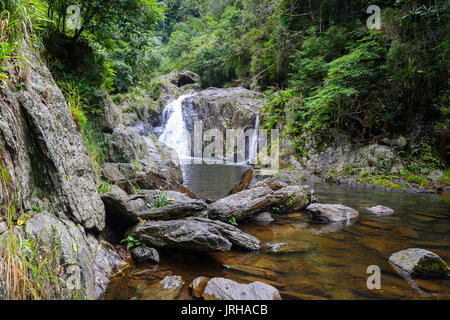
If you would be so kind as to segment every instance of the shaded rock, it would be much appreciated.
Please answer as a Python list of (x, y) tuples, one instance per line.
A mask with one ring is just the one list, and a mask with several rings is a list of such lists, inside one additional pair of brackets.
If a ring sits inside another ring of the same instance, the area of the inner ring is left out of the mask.
[(263, 212), (263, 213), (258, 214), (254, 216), (251, 218), (252, 220), (253, 221), (261, 223), (269, 223), (274, 221), (274, 219), (272, 217), (271, 213), (267, 212)]
[(248, 275), (256, 276), (264, 278), (275, 279), (276, 279), (276, 275), (274, 271), (262, 268), (255, 267), (251, 266), (239, 265), (238, 264), (228, 265), (224, 264), (223, 267), (228, 270)]
[(149, 246), (158, 248), (179, 249), (198, 251), (229, 251), (233, 245), (249, 250), (260, 250), (260, 244), (259, 240), (249, 235), (230, 225), (217, 221), (201, 218), (188, 218), (188, 219), (172, 221), (153, 221), (142, 223), (134, 227), (127, 232), (127, 236), (132, 236), (136, 239)]
[(244, 190), (250, 185), (253, 179), (254, 173), (254, 169), (252, 168), (248, 168), (242, 175), (237, 183), (233, 185), (232, 189), (229, 193), (230, 195), (235, 194)]
[(103, 111), (102, 116), (96, 117), (95, 121), (99, 126), (103, 132), (107, 133), (111, 133), (118, 127), (122, 126), (123, 122), (122, 111), (115, 105), (110, 96), (106, 90), (100, 91), (94, 91), (93, 102), (97, 108)]
[(372, 213), (373, 213), (379, 216), (386, 216), (394, 214), (394, 210), (390, 208), (383, 206), (374, 206), (376, 207), (366, 208), (366, 209)]
[(154, 264), (159, 264), (160, 259), (158, 251), (156, 249), (148, 247), (145, 245), (139, 245), (141, 246), (134, 247), (131, 251), (132, 257), (136, 262), (141, 263), (146, 263), (146, 262)]
[(343, 222), (349, 222), (354, 219), (360, 216), (357, 210), (338, 204), (316, 204), (309, 205), (306, 210), (312, 214), (313, 219), (326, 223)]
[(182, 87), (191, 84), (195, 84), (200, 82), (200, 76), (197, 74), (191, 71), (185, 70), (181, 70), (179, 71), (175, 71), (169, 74), (168, 77), (169, 81), (174, 85), (178, 87)]
[(254, 189), (246, 190), (215, 202), (208, 207), (208, 216), (212, 219), (219, 219), (223, 221), (228, 221), (233, 217), (239, 221), (251, 215), (265, 210), (273, 205), (275, 201), (272, 190), (268, 188), (256, 188)]
[(414, 277), (447, 277), (450, 271), (446, 263), (437, 255), (429, 251), (422, 249), (414, 248), (397, 252), (390, 256), (389, 261), (391, 264), (401, 269), (401, 270)]
[(138, 199), (132, 200), (132, 196), (130, 196), (123, 190), (116, 186), (111, 186), (110, 192), (101, 194), (101, 198), (105, 206), (107, 216), (115, 222), (118, 223), (124, 223), (128, 225), (128, 227), (139, 222), (137, 213), (141, 210), (145, 210), (145, 203), (142, 199)]
[(205, 277), (201, 276), (202, 277), (198, 277), (191, 282), (189, 286), (191, 288), (192, 296), (196, 298), (201, 298), (207, 284), (210, 279), (210, 278)]
[(253, 184), (252, 188), (256, 188), (265, 187), (269, 188), (274, 191), (278, 191), (279, 190), (287, 187), (288, 186), (284, 183), (274, 178), (270, 178), (257, 182), (254, 186)]
[(400, 227), (402, 228), (398, 228), (398, 232), (403, 236), (410, 239), (419, 239), (419, 236), (417, 232), (410, 228)]
[(223, 278), (214, 278), (209, 281), (204, 290), (203, 297), (206, 300), (282, 300), (279, 292), (276, 288), (261, 282), (254, 282), (250, 284), (240, 284), (231, 280)]

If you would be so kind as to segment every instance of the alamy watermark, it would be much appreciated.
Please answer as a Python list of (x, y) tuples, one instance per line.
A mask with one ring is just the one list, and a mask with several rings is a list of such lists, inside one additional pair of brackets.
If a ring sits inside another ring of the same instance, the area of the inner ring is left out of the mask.
[(380, 31), (381, 27), (381, 8), (376, 5), (372, 5), (367, 8), (367, 14), (371, 14), (367, 21), (367, 27), (371, 30), (375, 29)]
[(66, 26), (68, 30), (77, 30), (81, 29), (81, 10), (78, 6), (74, 5), (72, 5), (67, 8), (66, 13), (68, 17), (67, 19)]
[(371, 274), (367, 280), (367, 288), (370, 290), (380, 290), (381, 288), (381, 270), (379, 266), (376, 265), (372, 265), (367, 268), (367, 274)]

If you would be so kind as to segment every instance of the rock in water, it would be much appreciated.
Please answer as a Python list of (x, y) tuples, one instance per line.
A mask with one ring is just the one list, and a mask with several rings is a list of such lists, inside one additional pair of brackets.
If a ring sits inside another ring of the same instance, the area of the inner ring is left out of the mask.
[(230, 195), (235, 194), (244, 190), (250, 185), (253, 179), (254, 173), (254, 169), (252, 168), (248, 168), (242, 175), (239, 181), (235, 184), (233, 186), (230, 192), (229, 193)]
[(197, 251), (229, 251), (233, 245), (249, 250), (260, 250), (260, 241), (254, 237), (245, 233), (234, 227), (225, 223), (202, 218), (188, 218), (188, 219), (172, 221), (153, 221), (142, 223), (134, 227), (127, 232), (127, 236), (131, 236), (151, 247), (174, 249), (181, 249)]
[(142, 299), (147, 300), (175, 300), (179, 296), (181, 288), (185, 283), (181, 277), (182, 276), (167, 276), (162, 280), (155, 283), (149, 286), (145, 286), (140, 292)]
[(366, 208), (366, 209), (371, 212), (377, 215), (382, 216), (386, 216), (394, 214), (394, 210), (390, 208), (383, 206), (374, 206), (376, 207)]
[(212, 219), (219, 219), (223, 221), (228, 221), (234, 217), (237, 221), (256, 213), (264, 211), (268, 208), (271, 208), (275, 200), (272, 189), (266, 188), (256, 188), (254, 189), (246, 190), (217, 201), (209, 206), (208, 211), (208, 216)]
[(208, 216), (212, 219), (219, 219), (226, 222), (233, 218), (238, 221), (255, 214), (270, 210), (279, 213), (298, 211), (305, 208), (310, 204), (311, 198), (311, 192), (308, 186), (290, 186), (274, 192), (270, 188), (266, 187), (254, 188), (240, 192), (215, 202), (208, 207)]
[(141, 263), (146, 263), (146, 262), (155, 264), (159, 264), (160, 258), (157, 250), (153, 248), (148, 247), (145, 245), (139, 245), (141, 246), (134, 247), (131, 252), (133, 258), (136, 262)]
[(349, 222), (353, 219), (359, 218), (359, 213), (357, 210), (338, 204), (319, 204), (315, 203), (307, 207), (307, 211), (311, 213), (314, 219), (325, 223), (344, 222)]
[(207, 284), (203, 293), (203, 298), (206, 300), (282, 300), (279, 291), (274, 287), (261, 282), (254, 282), (250, 284), (241, 284), (231, 280), (223, 278), (212, 278)]
[(446, 263), (437, 255), (432, 252), (422, 249), (414, 248), (401, 251), (395, 253), (389, 258), (389, 262), (414, 277), (447, 277), (450, 271)]
[(202, 277), (197, 277), (197, 278), (193, 280), (189, 286), (191, 288), (192, 292), (192, 296), (196, 298), (201, 298), (205, 289), (206, 286), (210, 279), (210, 278), (205, 277), (201, 276)]

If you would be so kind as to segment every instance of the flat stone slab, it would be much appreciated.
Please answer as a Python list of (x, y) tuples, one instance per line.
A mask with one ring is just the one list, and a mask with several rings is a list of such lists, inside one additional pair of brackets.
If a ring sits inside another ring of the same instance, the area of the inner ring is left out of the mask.
[(392, 215), (394, 214), (394, 210), (388, 207), (382, 206), (374, 206), (376, 207), (366, 208), (366, 209), (372, 213), (377, 215), (380, 216), (387, 216)]
[(279, 291), (273, 286), (260, 282), (255, 282), (248, 284), (243, 284), (224, 278), (213, 278), (208, 282), (202, 295), (205, 300), (282, 300)]

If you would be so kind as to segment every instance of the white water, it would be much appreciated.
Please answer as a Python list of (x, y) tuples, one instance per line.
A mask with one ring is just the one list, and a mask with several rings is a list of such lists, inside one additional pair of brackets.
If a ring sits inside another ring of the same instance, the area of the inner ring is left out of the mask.
[[(165, 108), (164, 113), (170, 115), (163, 133), (160, 137), (159, 140), (175, 150), (181, 160), (191, 160), (191, 137), (190, 135), (183, 117), (183, 113), (182, 104), (185, 99), (194, 95), (194, 93), (182, 96), (168, 104)], [(249, 156), (248, 160), (250, 164), (255, 164), (258, 150), (259, 134), (259, 115), (257, 115), (255, 125), (254, 134), (249, 140)]]
[(176, 100), (168, 104), (165, 108), (164, 113), (171, 114), (168, 120), (164, 131), (159, 140), (175, 150), (176, 150), (180, 159), (190, 158), (191, 154), (190, 145), (191, 138), (183, 118), (182, 103), (188, 97), (192, 96), (192, 94), (181, 96)]

